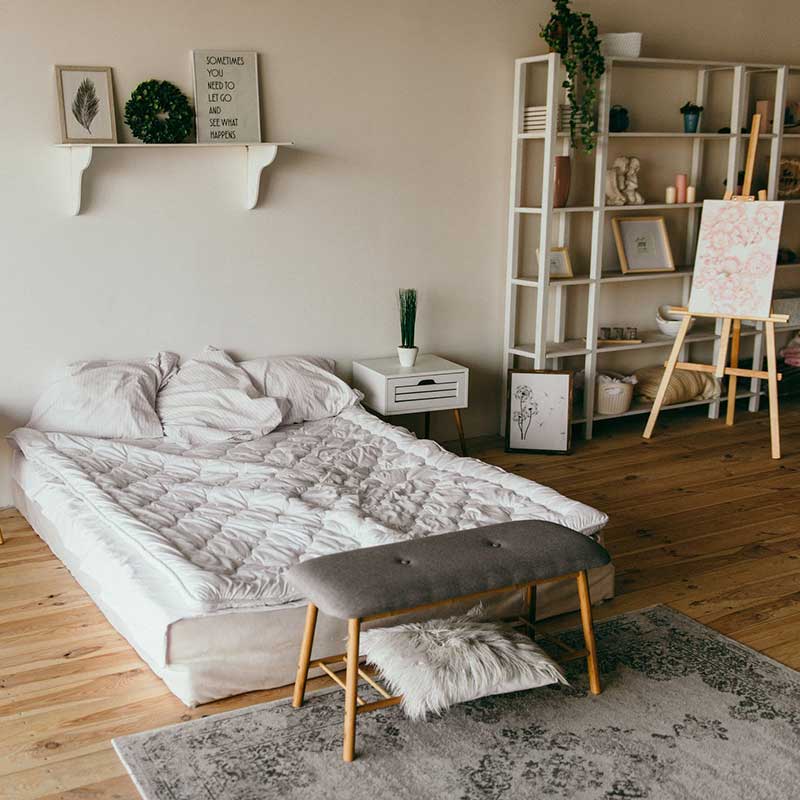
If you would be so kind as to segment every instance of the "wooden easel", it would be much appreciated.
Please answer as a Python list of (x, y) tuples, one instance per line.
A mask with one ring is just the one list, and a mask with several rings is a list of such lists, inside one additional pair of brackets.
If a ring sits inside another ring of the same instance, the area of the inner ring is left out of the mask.
[[(771, 458), (777, 459), (781, 458), (777, 388), (782, 376), (777, 370), (775, 338), (775, 324), (788, 322), (789, 316), (771, 313), (768, 317), (726, 316), (691, 312), (687, 307), (671, 307), (670, 311), (684, 315), (669, 358), (665, 363), (665, 372), (660, 385), (643, 434), (646, 439), (651, 438), (671, 378), (676, 368), (680, 369), (713, 374), (718, 380), (728, 376), (728, 401), (726, 415), (726, 425), (734, 424), (737, 377), (744, 377), (767, 379), (768, 386), (771, 447)], [(693, 317), (702, 317), (722, 320), (719, 351), (716, 365), (701, 364), (677, 361)], [(763, 323), (767, 354), (767, 371), (738, 368), (740, 346), (741, 325), (743, 320)], [(755, 199), (750, 193), (760, 125), (761, 115), (755, 114), (752, 120), (742, 195), (735, 195), (729, 189), (724, 196), (725, 200), (751, 202)], [(726, 366), (729, 342), (732, 336), (730, 366)]]

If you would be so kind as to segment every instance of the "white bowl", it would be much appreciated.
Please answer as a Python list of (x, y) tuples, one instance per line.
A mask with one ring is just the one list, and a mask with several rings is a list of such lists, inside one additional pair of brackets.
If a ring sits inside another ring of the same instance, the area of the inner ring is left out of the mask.
[[(670, 305), (663, 305), (659, 307), (656, 317), (656, 323), (661, 333), (674, 338), (678, 334), (684, 315), (669, 311)], [(694, 319), (692, 319), (687, 330), (691, 330), (694, 324)]]

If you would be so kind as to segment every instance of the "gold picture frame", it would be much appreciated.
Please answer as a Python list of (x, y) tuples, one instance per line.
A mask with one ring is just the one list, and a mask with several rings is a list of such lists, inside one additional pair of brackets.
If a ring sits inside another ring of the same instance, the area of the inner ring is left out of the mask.
[(55, 69), (61, 142), (65, 144), (110, 144), (117, 143), (116, 117), (111, 67), (89, 66), (56, 65)]
[[(551, 247), (550, 266), (550, 278), (555, 279), (572, 278), (574, 275), (571, 261), (567, 247)], [(536, 248), (537, 263), (539, 262), (540, 250)], [(557, 271), (553, 270), (554, 262), (557, 266)]]
[(611, 222), (622, 273), (647, 273), (676, 271), (664, 217), (660, 216), (632, 216), (628, 217), (614, 217)]

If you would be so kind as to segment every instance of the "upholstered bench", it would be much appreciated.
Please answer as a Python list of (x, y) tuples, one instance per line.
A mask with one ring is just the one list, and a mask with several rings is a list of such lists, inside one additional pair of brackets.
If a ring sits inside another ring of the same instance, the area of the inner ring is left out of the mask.
[[(292, 706), (302, 706), (309, 668), (320, 668), (345, 690), (344, 761), (354, 758), (356, 714), (399, 703), (403, 697), (391, 695), (359, 667), (359, 637), (362, 622), (438, 606), (454, 600), (476, 600), (498, 592), (525, 590), (531, 629), (535, 619), (535, 586), (542, 583), (571, 579), (577, 582), (585, 650), (569, 650), (570, 658), (587, 657), (590, 689), (595, 695), (601, 692), (594, 637), (587, 570), (609, 564), (610, 556), (604, 548), (589, 537), (553, 523), (532, 520), (512, 522), (324, 556), (295, 565), (287, 574), (288, 581), (309, 601)], [(337, 618), (348, 620), (347, 653), (310, 661), (318, 610)], [(383, 696), (381, 700), (366, 703), (356, 692), (360, 676)], [(346, 674), (344, 682), (328, 665), (345, 662)]]

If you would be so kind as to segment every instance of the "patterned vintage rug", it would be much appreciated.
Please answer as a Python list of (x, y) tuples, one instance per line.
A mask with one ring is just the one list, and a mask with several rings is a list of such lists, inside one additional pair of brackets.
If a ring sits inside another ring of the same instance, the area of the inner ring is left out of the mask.
[(342, 695), (338, 692), (317, 694), (299, 711), (283, 700), (115, 740), (115, 747), (146, 800), (256, 800), (300, 798), (440, 798), (450, 800), (497, 798), (660, 798), (716, 800), (781, 800), (800, 797), (800, 675), (667, 608), (657, 607), (599, 623), (597, 632), (605, 690), (598, 698), (587, 693), (583, 662), (573, 662), (567, 671), (573, 687), (553, 687), (487, 698), (456, 707), (441, 718), (410, 724), (397, 707), (359, 717), (356, 761), (348, 766), (341, 761)]

